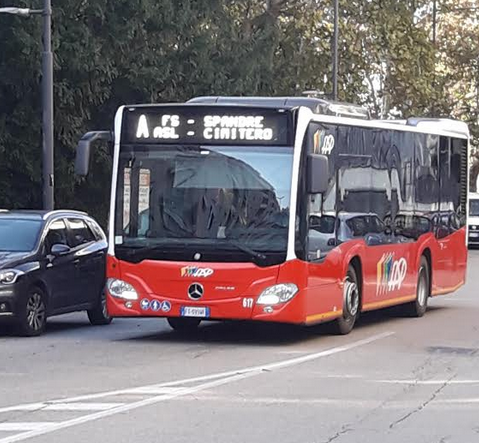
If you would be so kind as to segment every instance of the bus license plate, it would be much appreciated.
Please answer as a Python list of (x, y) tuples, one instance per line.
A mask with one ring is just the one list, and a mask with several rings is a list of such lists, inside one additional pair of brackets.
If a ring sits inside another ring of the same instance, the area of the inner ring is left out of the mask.
[(180, 315), (186, 317), (196, 317), (207, 318), (210, 316), (210, 312), (209, 308), (205, 307), (181, 307), (180, 311)]

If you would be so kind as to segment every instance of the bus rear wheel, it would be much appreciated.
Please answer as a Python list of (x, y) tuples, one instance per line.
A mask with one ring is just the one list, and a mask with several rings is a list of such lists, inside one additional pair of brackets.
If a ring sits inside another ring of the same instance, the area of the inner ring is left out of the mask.
[(201, 321), (200, 319), (192, 318), (187, 318), (171, 317), (167, 319), (167, 320), (171, 328), (177, 332), (184, 334), (189, 334), (194, 333), (197, 329)]
[(427, 309), (427, 305), (428, 299), (430, 295), (430, 279), (429, 264), (426, 258), (422, 255), (418, 272), (418, 279), (416, 293), (416, 298), (414, 301), (404, 305), (404, 312), (407, 316), (414, 317), (422, 317), (425, 313)]
[(359, 315), (360, 307), (360, 289), (358, 279), (355, 268), (350, 264), (344, 281), (343, 290), (343, 311), (342, 316), (335, 320), (332, 325), (334, 333), (342, 335), (349, 334), (353, 328)]

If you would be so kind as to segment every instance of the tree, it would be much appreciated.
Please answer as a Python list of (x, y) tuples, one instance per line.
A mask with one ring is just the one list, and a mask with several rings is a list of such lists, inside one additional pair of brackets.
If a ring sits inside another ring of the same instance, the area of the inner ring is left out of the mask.
[[(110, 154), (104, 146), (94, 156), (91, 174), (85, 182), (76, 179), (73, 172), (74, 148), (82, 134), (89, 130), (111, 128), (115, 111), (120, 104), (142, 102), (180, 102), (199, 95), (296, 95), (308, 88), (331, 92), (332, 1), (328, 0), (96, 0), (88, 1), (56, 0), (54, 7), (55, 154), (57, 207), (74, 207), (86, 210), (105, 222), (108, 212)], [(477, 120), (477, 105), (470, 91), (477, 91), (477, 31), (475, 24), (456, 20), (447, 21), (443, 10), (437, 48), (431, 44), (430, 0), (353, 0), (340, 2), (340, 99), (366, 104), (378, 118), (393, 115), (429, 115), (433, 112), (451, 113), (472, 122)], [(0, 207), (41, 207), (40, 59), (41, 30), (39, 20), (0, 16), (0, 185)], [(458, 29), (466, 33), (467, 39), (445, 37)], [(454, 0), (441, 0), (441, 9), (454, 4)], [(461, 0), (461, 4), (476, 4), (472, 1)]]

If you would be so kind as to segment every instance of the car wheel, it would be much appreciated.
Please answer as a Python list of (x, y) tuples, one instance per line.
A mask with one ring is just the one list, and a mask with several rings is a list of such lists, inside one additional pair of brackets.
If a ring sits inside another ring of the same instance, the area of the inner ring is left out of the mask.
[(197, 329), (201, 321), (200, 319), (190, 318), (185, 318), (171, 317), (167, 319), (167, 320), (171, 328), (180, 333), (185, 334), (189, 334), (194, 333)]
[(47, 319), (46, 300), (45, 294), (39, 287), (31, 287), (29, 290), (20, 307), (18, 318), (18, 328), (21, 335), (30, 337), (33, 336), (39, 336), (45, 331)]
[(416, 293), (416, 300), (407, 304), (403, 305), (403, 311), (407, 316), (414, 317), (422, 317), (425, 313), (427, 309), (427, 305), (430, 292), (430, 278), (429, 265), (427, 259), (422, 255), (418, 273), (418, 279)]
[(344, 281), (343, 290), (343, 313), (341, 317), (335, 320), (332, 324), (333, 332), (340, 335), (345, 335), (350, 333), (354, 326), (359, 315), (360, 309), (360, 289), (357, 276), (355, 269), (352, 265), (349, 265), (347, 273)]
[(112, 322), (112, 318), (108, 312), (106, 300), (106, 291), (102, 290), (100, 299), (96, 307), (92, 309), (87, 311), (87, 313), (89, 320), (92, 325), (107, 325)]

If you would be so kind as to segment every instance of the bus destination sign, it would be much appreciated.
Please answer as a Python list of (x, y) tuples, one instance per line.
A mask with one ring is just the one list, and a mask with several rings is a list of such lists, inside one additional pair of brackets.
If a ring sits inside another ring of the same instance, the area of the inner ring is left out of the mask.
[(288, 116), (286, 112), (274, 109), (263, 109), (239, 107), (199, 106), (160, 106), (156, 107), (147, 107), (129, 108), (125, 109), (122, 139), (124, 143), (189, 144), (206, 144), (283, 145), (288, 145)]

